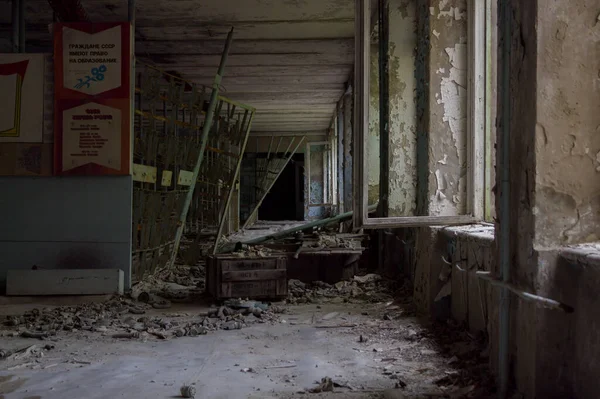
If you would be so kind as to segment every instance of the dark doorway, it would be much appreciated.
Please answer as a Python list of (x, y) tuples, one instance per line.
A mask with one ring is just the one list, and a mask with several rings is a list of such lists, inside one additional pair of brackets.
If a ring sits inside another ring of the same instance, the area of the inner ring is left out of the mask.
[(304, 220), (304, 154), (295, 154), (285, 168), (265, 198), (259, 209), (258, 219), (270, 221), (295, 220)]

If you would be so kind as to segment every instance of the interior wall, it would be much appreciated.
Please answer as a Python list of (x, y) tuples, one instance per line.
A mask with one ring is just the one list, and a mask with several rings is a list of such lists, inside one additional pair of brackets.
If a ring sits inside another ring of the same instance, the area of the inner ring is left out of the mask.
[[(594, 0), (560, 1), (548, 2), (508, 0), (511, 27), (509, 37), (503, 37), (503, 18), (499, 13), (499, 49), (507, 39), (511, 46), (510, 85), (507, 92), (510, 109), (502, 109), (502, 55), (498, 56), (498, 155), (502, 149), (502, 115), (509, 110), (510, 160), (509, 226), (510, 238), (510, 280), (513, 285), (526, 291), (561, 302), (575, 309), (573, 313), (544, 308), (510, 294), (510, 384), (526, 398), (597, 397), (596, 381), (600, 362), (595, 354), (600, 350), (597, 285), (600, 280), (600, 246), (597, 242), (599, 179), (597, 154), (600, 150), (598, 130), (600, 123), (600, 87), (597, 67), (600, 63), (600, 37), (597, 32), (598, 7)], [(485, 234), (460, 228), (419, 228), (416, 250), (415, 302), (422, 313), (442, 317), (444, 299), (436, 298), (442, 291), (442, 280), (447, 261), (451, 263), (451, 300), (447, 303), (454, 318), (465, 322), (472, 331), (486, 331), (489, 338), (490, 365), (498, 372), (499, 290), (463, 271), (486, 270), (498, 275), (498, 223), (495, 233), (484, 227)], [(438, 20), (446, 20), (446, 27), (462, 28), (461, 8), (441, 12), (434, 2), (425, 2), (431, 26), (431, 61), (427, 63), (434, 72), (440, 69), (432, 57), (443, 52), (435, 45), (437, 36), (447, 38), (450, 33), (439, 29)], [(436, 123), (448, 122), (445, 105), (433, 100), (434, 106), (444, 106), (443, 112), (430, 112), (432, 141), (439, 137), (433, 128)], [(456, 208), (440, 207), (431, 191), (430, 214)], [(502, 196), (501, 173), (497, 173), (497, 207)], [(448, 70), (440, 73), (442, 86)], [(430, 160), (432, 165), (440, 164), (437, 157)], [(450, 78), (457, 73), (451, 69)]]
[(537, 64), (537, 118), (535, 141), (536, 167), (535, 171), (536, 209), (540, 216), (535, 219), (536, 226), (535, 245), (544, 248), (560, 245), (600, 240), (600, 177), (600, 21), (593, 19), (600, 11), (596, 1), (577, 0), (568, 2), (551, 2), (539, 8), (539, 22)]
[(429, 8), (429, 37), (430, 49), (428, 69), (429, 89), (430, 90), (428, 107), (429, 117), (429, 184), (428, 197), (429, 215), (446, 216), (462, 214), (466, 213), (466, 187), (467, 171), (466, 167), (467, 121), (467, 0), (450, 0), (437, 2), (432, 1)]
[(3, 292), (5, 287), (6, 271), (10, 269), (30, 269), (34, 266), (43, 269), (63, 269), (117, 268), (123, 270), (126, 289), (131, 283), (131, 263), (132, 177), (70, 177), (66, 178), (50, 177), (0, 177), (0, 190), (0, 287)]
[(309, 157), (305, 162), (309, 164), (309, 174), (305, 179), (305, 220), (311, 220), (318, 219), (330, 216), (331, 206), (324, 206), (325, 203), (329, 203), (330, 198), (326, 194), (326, 181), (328, 174), (332, 172), (328, 169), (327, 156), (327, 152), (331, 151), (326, 144), (315, 144), (310, 146)]
[[(416, 95), (415, 58), (416, 34), (416, 3), (411, 0), (390, 0), (389, 5), (389, 51), (388, 55), (389, 69), (389, 139), (388, 144), (390, 157), (389, 216), (413, 216), (416, 206)], [(375, 204), (379, 198), (380, 146), (379, 79), (379, 50), (378, 25), (373, 27), (370, 59), (370, 90), (369, 131), (366, 150), (368, 169), (369, 204)]]

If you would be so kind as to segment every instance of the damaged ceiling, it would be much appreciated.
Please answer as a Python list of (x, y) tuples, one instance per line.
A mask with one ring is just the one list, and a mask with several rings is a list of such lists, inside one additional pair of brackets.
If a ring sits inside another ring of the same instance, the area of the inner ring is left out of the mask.
[[(343, 93), (351, 76), (354, 59), (354, 0), (182, 0), (178, 1), (138, 0), (136, 4), (136, 54), (139, 59), (152, 62), (167, 70), (176, 70), (186, 78), (198, 83), (211, 84), (218, 65), (228, 31), (233, 26), (235, 30), (233, 42), (222, 83), (222, 94), (232, 99), (256, 107), (257, 111), (252, 132), (297, 133), (324, 131), (329, 127), (336, 104)], [(52, 21), (52, 11), (47, 0), (26, 0), (27, 52), (52, 51), (49, 25)], [(81, 0), (82, 5), (92, 22), (127, 20), (127, 2), (123, 0)], [(0, 5), (2, 37), (0, 44), (4, 52), (10, 51), (10, 30), (11, 1), (2, 1)]]

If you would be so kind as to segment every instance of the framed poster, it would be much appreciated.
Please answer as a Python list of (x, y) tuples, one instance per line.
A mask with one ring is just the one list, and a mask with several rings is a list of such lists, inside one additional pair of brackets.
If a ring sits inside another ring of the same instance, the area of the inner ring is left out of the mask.
[(41, 143), (43, 138), (44, 124), (44, 72), (45, 54), (0, 54), (0, 97), (0, 142)]
[(129, 23), (61, 23), (55, 25), (55, 172), (60, 175), (129, 175), (131, 171), (131, 66), (132, 58)]

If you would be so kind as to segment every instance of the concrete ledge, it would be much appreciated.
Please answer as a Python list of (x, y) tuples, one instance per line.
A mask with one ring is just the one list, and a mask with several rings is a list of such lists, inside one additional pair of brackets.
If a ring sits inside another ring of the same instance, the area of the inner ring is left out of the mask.
[(11, 270), (7, 272), (6, 295), (11, 296), (56, 295), (90, 295), (113, 294), (122, 294), (124, 287), (124, 272), (119, 269), (56, 269), (52, 270)]
[(491, 224), (473, 224), (475, 225), (453, 226), (445, 227), (439, 232), (451, 238), (457, 236), (480, 242), (482, 244), (493, 244), (495, 237), (495, 227)]
[(582, 244), (565, 247), (560, 250), (559, 254), (563, 259), (577, 263), (588, 265), (593, 265), (600, 266), (600, 243), (588, 243), (586, 244)]

